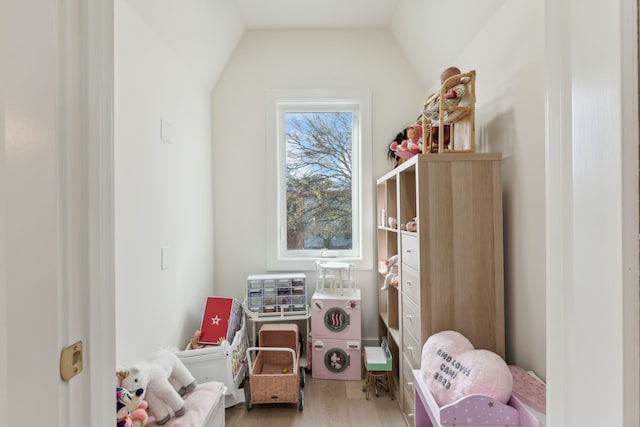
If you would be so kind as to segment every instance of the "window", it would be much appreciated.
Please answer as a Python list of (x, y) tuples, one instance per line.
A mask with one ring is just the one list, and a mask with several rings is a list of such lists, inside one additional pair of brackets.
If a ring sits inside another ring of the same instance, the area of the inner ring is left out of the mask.
[(365, 262), (371, 262), (372, 238), (372, 221), (371, 169), (370, 94), (366, 92), (340, 91), (293, 91), (289, 92), (268, 92), (267, 97), (267, 127), (270, 194), (268, 198), (271, 202), (268, 208), (268, 270), (311, 270), (315, 259), (333, 257), (352, 261), (361, 266)]

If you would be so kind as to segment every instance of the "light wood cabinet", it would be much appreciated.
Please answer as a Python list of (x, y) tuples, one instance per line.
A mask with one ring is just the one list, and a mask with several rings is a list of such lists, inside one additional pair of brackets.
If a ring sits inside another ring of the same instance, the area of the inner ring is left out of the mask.
[[(413, 424), (414, 395), (412, 370), (420, 368), (422, 347), (429, 336), (442, 330), (455, 330), (463, 334), (479, 349), (487, 349), (505, 357), (504, 328), (503, 259), (501, 157), (500, 153), (448, 153), (417, 155), (377, 180), (378, 237), (378, 257), (381, 262), (399, 253), (399, 286), (379, 291), (380, 333), (388, 337), (394, 360), (393, 378), (396, 383), (393, 388), (409, 424)], [(405, 231), (404, 225), (415, 218), (418, 224), (417, 232)], [(390, 227), (388, 217), (397, 218), (397, 227)], [(379, 282), (381, 288), (385, 277), (381, 272)]]

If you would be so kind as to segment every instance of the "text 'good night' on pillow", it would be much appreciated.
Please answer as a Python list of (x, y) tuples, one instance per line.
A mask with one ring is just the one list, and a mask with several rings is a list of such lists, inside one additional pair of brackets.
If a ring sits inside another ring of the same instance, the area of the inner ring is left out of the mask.
[(475, 349), (469, 340), (461, 334), (455, 331), (442, 331), (431, 336), (423, 346), (421, 368), (424, 380), (439, 406), (447, 405), (465, 396), (472, 394), (480, 394), (488, 396), (506, 404), (511, 396), (513, 384), (513, 378), (508, 366), (504, 360), (495, 353), (487, 350)]

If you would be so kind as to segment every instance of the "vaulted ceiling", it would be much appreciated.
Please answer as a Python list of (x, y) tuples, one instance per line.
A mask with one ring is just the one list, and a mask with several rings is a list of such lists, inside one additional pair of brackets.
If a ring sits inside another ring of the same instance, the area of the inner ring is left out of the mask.
[(179, 52), (209, 80), (213, 79), (214, 84), (243, 33), (248, 30), (299, 29), (388, 29), (392, 34), (414, 68), (421, 81), (428, 87), (436, 82), (441, 69), (451, 64), (461, 51), (499, 10), (506, 0), (256, 0), (187, 0), (178, 2), (167, 0), (127, 0), (154, 30)]

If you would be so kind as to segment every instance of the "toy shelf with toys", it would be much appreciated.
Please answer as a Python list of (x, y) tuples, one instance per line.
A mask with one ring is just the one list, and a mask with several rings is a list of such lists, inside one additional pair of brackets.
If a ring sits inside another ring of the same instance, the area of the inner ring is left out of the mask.
[[(475, 92), (476, 72), (473, 70), (463, 73), (456, 67), (450, 67), (441, 74), (441, 86), (437, 91), (427, 96), (414, 123), (403, 129), (389, 145), (388, 158), (394, 161), (394, 168), (418, 154), (461, 153), (475, 153), (475, 111), (476, 97)], [(384, 223), (383, 227), (394, 226)]]

